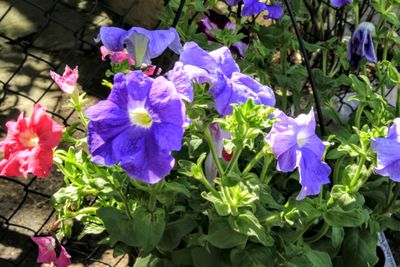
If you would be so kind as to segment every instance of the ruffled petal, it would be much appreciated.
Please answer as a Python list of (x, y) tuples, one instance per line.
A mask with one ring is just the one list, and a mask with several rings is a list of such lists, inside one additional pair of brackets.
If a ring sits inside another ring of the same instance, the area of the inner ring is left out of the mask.
[(247, 16), (256, 15), (267, 9), (266, 4), (258, 1), (259, 0), (244, 0), (244, 5), (242, 10), (242, 14), (243, 16)]
[(227, 47), (222, 47), (218, 49), (210, 52), (209, 54), (214, 60), (217, 64), (222, 72), (229, 78), (231, 77), (234, 72), (240, 72), (239, 66), (236, 63), (230, 51)]
[(121, 39), (122, 39), (127, 32), (127, 31), (120, 28), (114, 27), (109, 27), (104, 26), (100, 27), (100, 32), (99, 37), (105, 47), (109, 50), (114, 52), (118, 51), (122, 51), (124, 48), (123, 44)]
[(299, 194), (296, 199), (299, 200), (311, 195), (317, 195), (321, 191), (322, 185), (330, 183), (329, 176), (331, 169), (326, 163), (322, 162), (320, 158), (314, 155), (312, 151), (304, 148), (303, 147), (301, 151), (302, 155), (299, 166), (300, 182), (302, 188)]
[(284, 152), (278, 157), (277, 166), (277, 170), (284, 172), (290, 172), (292, 171), (298, 166), (301, 155), (301, 153), (295, 145)]
[(207, 52), (198, 46), (198, 44), (194, 42), (188, 42), (184, 44), (184, 45), (182, 53), (180, 55), (179, 61), (186, 65), (192, 65), (206, 70), (210, 73), (215, 72), (215, 71), (218, 67), (216, 62), (214, 58)]

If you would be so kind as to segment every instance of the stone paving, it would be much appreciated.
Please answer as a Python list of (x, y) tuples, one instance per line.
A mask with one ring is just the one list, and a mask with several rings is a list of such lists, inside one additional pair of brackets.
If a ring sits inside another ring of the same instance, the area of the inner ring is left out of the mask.
[[(100, 25), (122, 24), (124, 20), (105, 5), (97, 1), (21, 0), (0, 0), (0, 138), (5, 137), (5, 122), (16, 118), (21, 111), (31, 115), (34, 103), (39, 103), (53, 113), (60, 116), (54, 118), (62, 123), (71, 123), (76, 117), (67, 106), (68, 99), (52, 81), (49, 76), (49, 71), (54, 70), (61, 74), (66, 64), (73, 67), (79, 64), (80, 86), (91, 95), (91, 102), (96, 101), (97, 97), (105, 96), (108, 92), (100, 83), (108, 64), (102, 61), (94, 40)], [(48, 198), (29, 192), (33, 190), (51, 196), (63, 183), (62, 177), (54, 170), (52, 176), (46, 179), (36, 180), (28, 187), (23, 186), (31, 181), (16, 177), (17, 182), (0, 179), (0, 266), (41, 266), (35, 263), (36, 250), (29, 239), (35, 232), (45, 233), (48, 226), (54, 219), (54, 214), (47, 225), (43, 226), (52, 211)], [(97, 245), (90, 240), (72, 241), (73, 253), (73, 266), (82, 266), (87, 263), (91, 266), (127, 266), (127, 257), (112, 258), (112, 251), (100, 248), (95, 251), (89, 251)], [(88, 257), (105, 263), (80, 260)], [(93, 252), (93, 255), (79, 255), (80, 251)]]

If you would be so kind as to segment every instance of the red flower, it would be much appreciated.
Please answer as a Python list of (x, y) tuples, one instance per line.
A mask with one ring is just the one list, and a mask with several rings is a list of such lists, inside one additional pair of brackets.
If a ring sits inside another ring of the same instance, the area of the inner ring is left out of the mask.
[(29, 117), (24, 118), (22, 112), (19, 116), (16, 122), (10, 121), (6, 123), (8, 130), (6, 139), (0, 142), (0, 151), (4, 151), (4, 158), (0, 163), (0, 175), (7, 176), (23, 176), (27, 178), (29, 172), (40, 178), (48, 177), (52, 167), (53, 157), (53, 153), (52, 149), (57, 146), (61, 138), (63, 127), (47, 116), (43, 107), (36, 103), (33, 114)]

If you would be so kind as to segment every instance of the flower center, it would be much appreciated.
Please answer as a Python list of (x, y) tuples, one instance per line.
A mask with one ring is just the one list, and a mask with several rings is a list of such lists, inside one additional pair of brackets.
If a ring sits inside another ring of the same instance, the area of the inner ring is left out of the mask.
[(306, 135), (307, 134), (301, 131), (297, 134), (297, 135), (297, 143), (299, 147), (300, 147), (304, 146), (307, 141), (307, 139), (310, 137)]
[(129, 111), (129, 117), (131, 122), (135, 125), (137, 125), (147, 129), (148, 128), (150, 128), (152, 124), (152, 119), (150, 115), (146, 109), (141, 107), (140, 108), (136, 108)]
[(21, 134), (19, 138), (21, 143), (25, 146), (28, 147), (34, 147), (38, 145), (39, 141), (38, 135), (29, 133), (30, 134), (23, 135), (25, 134)]

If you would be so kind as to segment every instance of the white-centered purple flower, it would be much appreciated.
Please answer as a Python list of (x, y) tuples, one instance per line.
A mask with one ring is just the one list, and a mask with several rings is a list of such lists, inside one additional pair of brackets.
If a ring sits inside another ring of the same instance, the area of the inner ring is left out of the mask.
[(270, 106), (275, 106), (275, 97), (272, 89), (265, 85), (263, 85), (251, 77), (241, 73), (239, 68), (232, 56), (230, 51), (226, 46), (210, 52), (201, 49), (195, 42), (189, 42), (184, 45), (179, 61), (175, 65), (173, 70), (168, 73), (168, 77), (175, 85), (179, 93), (184, 97), (193, 96), (193, 90), (191, 82), (210, 83), (210, 92), (214, 97), (216, 110), (222, 115), (227, 115), (232, 114), (233, 109), (231, 104), (238, 104), (246, 102), (248, 98), (252, 98), (256, 104), (262, 104)]
[(332, 5), (338, 8), (339, 8), (345, 5), (353, 2), (353, 0), (332, 0), (330, 1)]
[(389, 177), (396, 182), (400, 182), (400, 125), (400, 118), (396, 118), (393, 125), (391, 126), (389, 130), (386, 138), (376, 138), (371, 140), (371, 144), (372, 148), (377, 154), (377, 165), (375, 169), (375, 172), (380, 175)]
[(299, 168), (300, 178), (300, 183), (302, 188), (296, 199), (300, 200), (307, 196), (319, 194), (322, 185), (330, 183), (329, 176), (331, 169), (322, 159), (324, 151), (324, 145), (315, 132), (316, 124), (313, 109), (307, 114), (302, 114), (295, 118), (288, 117), (282, 112), (275, 114), (279, 121), (274, 124), (270, 132), (266, 138), (266, 142), (269, 144), (277, 158), (277, 170), (284, 172), (291, 172), (297, 167)]
[(88, 127), (88, 143), (93, 162), (107, 166), (119, 163), (129, 176), (147, 183), (156, 183), (167, 175), (174, 166), (174, 159), (171, 155), (171, 151), (181, 149), (184, 128), (187, 122), (185, 111), (185, 106), (175, 88), (173, 84), (163, 77), (153, 79), (138, 71), (134, 71), (124, 75), (120, 73), (115, 75), (113, 88), (108, 98), (89, 108), (86, 113), (90, 120)]
[(129, 30), (125, 30), (117, 27), (110, 27), (102, 26), (100, 29), (99, 38), (107, 49), (113, 52), (122, 51), (126, 48), (130, 56), (136, 62), (136, 66), (141, 66), (142, 63), (151, 64), (151, 59), (158, 57), (168, 48), (169, 48), (176, 53), (179, 54), (182, 48), (179, 37), (174, 27), (166, 30), (148, 30), (138, 27), (133, 27)]
[(373, 24), (369, 22), (362, 22), (356, 29), (353, 34), (349, 42), (348, 47), (348, 56), (347, 54), (348, 61), (352, 62), (353, 67), (357, 68), (360, 60), (363, 58), (370, 62), (376, 62), (377, 60), (375, 53), (373, 41), (372, 36), (374, 29), (375, 28)]

